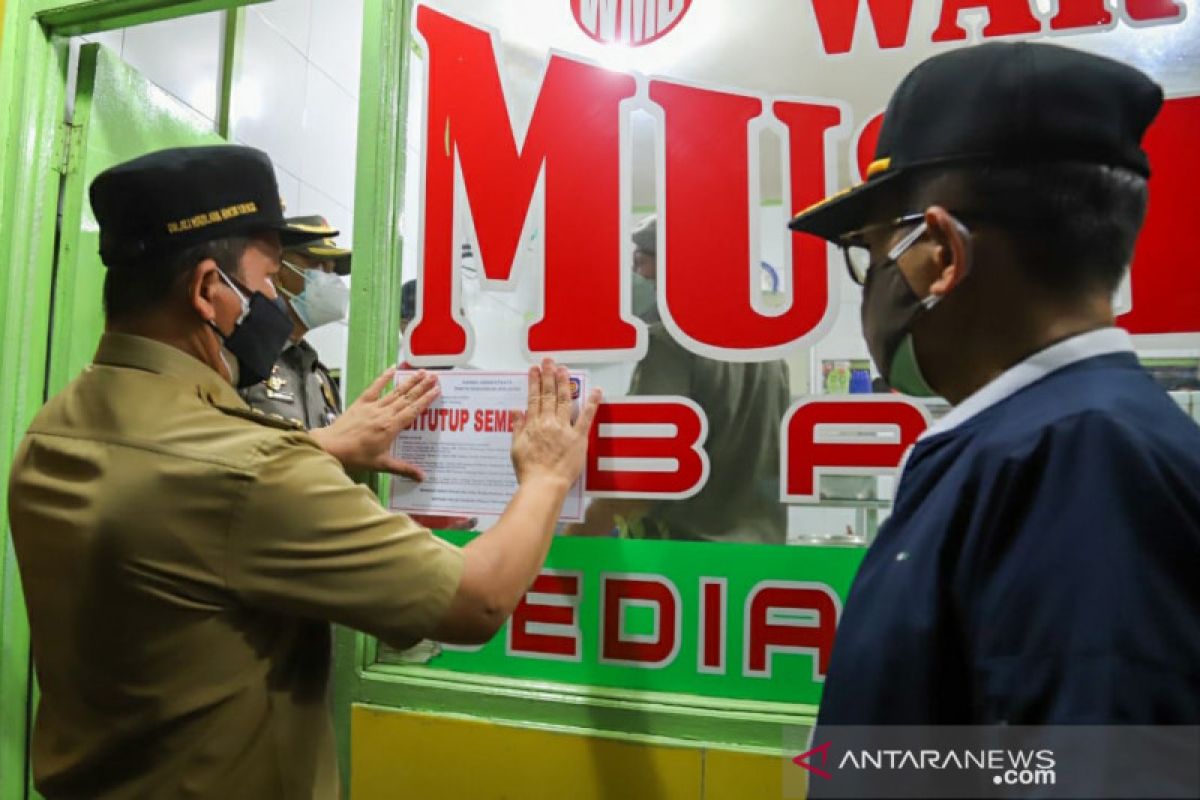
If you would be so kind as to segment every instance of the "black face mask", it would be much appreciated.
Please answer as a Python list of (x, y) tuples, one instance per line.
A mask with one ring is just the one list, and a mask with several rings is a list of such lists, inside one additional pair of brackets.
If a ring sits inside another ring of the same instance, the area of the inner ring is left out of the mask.
[(912, 331), (916, 320), (935, 305), (939, 298), (932, 296), (922, 299), (917, 296), (892, 257), (885, 262), (872, 267), (867, 276), (861, 312), (864, 336), (873, 360), (881, 374), (891, 387), (909, 395), (920, 397), (936, 397), (936, 392), (926, 381), (916, 360)]
[[(917, 320), (941, 302), (942, 296), (930, 295), (921, 299), (911, 287), (897, 263), (898, 259), (924, 235), (928, 227), (922, 222), (893, 248), (885, 261), (870, 268), (867, 274), (862, 307), (862, 319), (864, 334), (871, 356), (880, 372), (891, 387), (913, 397), (937, 397), (937, 392), (927, 381), (917, 360), (913, 331)], [(958, 220), (953, 221), (963, 238), (969, 242), (970, 231)]]
[(274, 365), (286, 346), (293, 329), (293, 323), (282, 300), (278, 298), (271, 300), (260, 292), (254, 292), (248, 300), (243, 292), (219, 270), (219, 275), (242, 299), (243, 312), (232, 333), (226, 335), (210, 320), (210, 325), (222, 340), (225, 348), (234, 355), (238, 363), (237, 388), (246, 388), (266, 380), (271, 374)]

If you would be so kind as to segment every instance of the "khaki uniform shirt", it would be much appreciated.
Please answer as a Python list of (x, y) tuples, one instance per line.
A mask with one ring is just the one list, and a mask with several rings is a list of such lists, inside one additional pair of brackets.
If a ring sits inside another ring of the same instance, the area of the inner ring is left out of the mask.
[(287, 346), (274, 366), (270, 378), (240, 392), (248, 405), (278, 419), (282, 419), (298, 424), (308, 430), (329, 426), (342, 412), (338, 390), (328, 370), (319, 360), (316, 350), (302, 339)]
[(9, 502), (12, 533), (28, 608), (35, 663), (42, 693), (34, 730), (32, 759), (36, 785), (47, 797), (250, 798), (332, 798), (338, 791), (329, 703), (330, 621), (364, 631), (400, 648), (431, 633), (451, 603), (462, 571), (462, 553), (403, 516), (388, 513), (305, 433), (250, 411), (230, 385), (201, 362), (170, 346), (139, 337), (105, 334), (94, 364), (44, 407), (21, 443), (11, 475)]
[(636, 369), (628, 393), (632, 395), (679, 395), (691, 398), (706, 412), (709, 431), (704, 447), (710, 462), (710, 477), (702, 490), (687, 500), (656, 502), (645, 518), (634, 522), (630, 535), (652, 538), (785, 544), (786, 540), (786, 509), (779, 499), (780, 425), (790, 402), (789, 373), (786, 362), (728, 363), (700, 357), (679, 345), (659, 321), (650, 325), (647, 354)]

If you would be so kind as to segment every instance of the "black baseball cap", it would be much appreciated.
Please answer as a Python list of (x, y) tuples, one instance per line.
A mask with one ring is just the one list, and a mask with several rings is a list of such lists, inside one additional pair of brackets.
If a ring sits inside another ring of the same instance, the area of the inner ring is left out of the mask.
[(321, 238), (286, 248), (286, 252), (296, 252), (321, 261), (333, 261), (335, 273), (341, 275), (349, 275), (351, 271), (352, 250), (336, 246), (332, 238), (338, 235), (338, 231), (333, 230), (325, 218), (317, 215), (287, 218), (286, 222), (294, 228), (311, 230), (322, 234)]
[(886, 109), (876, 151), (864, 183), (834, 195), (796, 215), (789, 227), (830, 240), (869, 224), (875, 198), (922, 170), (930, 167), (992, 163), (1076, 162), (1123, 167), (1148, 178), (1151, 166), (1141, 145), (1142, 137), (1163, 104), (1163, 89), (1139, 70), (1107, 58), (1055, 45), (1023, 42), (985, 44), (944, 53), (919, 64), (901, 82)]
[(107, 266), (140, 264), (153, 257), (211, 240), (272, 230), (277, 231), (285, 248), (334, 235), (337, 231), (292, 225), (284, 219), (281, 200), (271, 161), (265, 152), (249, 147), (229, 145), (164, 149), (112, 167), (96, 177), (90, 185), (90, 202), (100, 230), (100, 256)]

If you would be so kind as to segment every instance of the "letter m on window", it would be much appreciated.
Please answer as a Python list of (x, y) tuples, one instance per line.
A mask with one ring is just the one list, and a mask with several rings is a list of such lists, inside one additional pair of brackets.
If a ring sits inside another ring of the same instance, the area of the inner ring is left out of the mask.
[(634, 78), (557, 55), (550, 56), (540, 90), (525, 128), (518, 130), (503, 88), (494, 35), (422, 5), (416, 10), (416, 26), (424, 44), (427, 71), (420, 274), (417, 315), (406, 344), (412, 364), (465, 363), (473, 348), (472, 332), (460, 315), (455, 267), (461, 243), (454, 240), (456, 188), (459, 174), (474, 227), (484, 277), (494, 285), (512, 283), (514, 264), (531, 209), (545, 208), (545, 219), (529, 221), (529, 229), (538, 231), (544, 250), (541, 317), (530, 325), (525, 346), (530, 354), (553, 354), (578, 360), (618, 360), (644, 351), (644, 330), (622, 316), (622, 276), (621, 201), (622, 103), (637, 92)]

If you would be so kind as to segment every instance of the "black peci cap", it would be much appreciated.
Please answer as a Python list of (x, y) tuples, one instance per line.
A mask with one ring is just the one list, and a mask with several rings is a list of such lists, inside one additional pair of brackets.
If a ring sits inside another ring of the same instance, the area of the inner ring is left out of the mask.
[(940, 54), (918, 65), (901, 81), (886, 110), (874, 158), (864, 183), (834, 195), (796, 215), (789, 227), (831, 240), (869, 223), (872, 202), (879, 192), (924, 168), (977, 163), (1077, 162), (1123, 167), (1148, 177), (1151, 169), (1140, 141), (1164, 102), (1161, 88), (1142, 72), (1111, 59), (1055, 45), (1036, 43), (990, 43)]
[(268, 155), (254, 148), (220, 144), (216, 146), (177, 148), (158, 151), (112, 167), (98, 175), (90, 185), (90, 202), (100, 230), (100, 256), (107, 266), (139, 264), (150, 258), (215, 239), (272, 230), (279, 233), (284, 248), (327, 237), (337, 231), (294, 226), (285, 221), (275, 175)]

